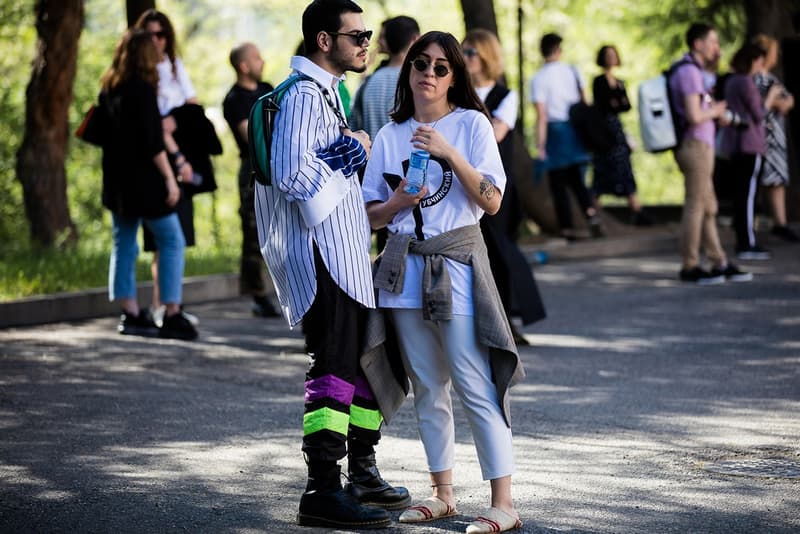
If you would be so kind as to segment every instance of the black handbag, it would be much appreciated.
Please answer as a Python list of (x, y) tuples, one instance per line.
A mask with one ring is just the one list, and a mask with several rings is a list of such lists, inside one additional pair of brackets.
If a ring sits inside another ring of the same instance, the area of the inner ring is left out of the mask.
[(75, 136), (84, 141), (97, 146), (102, 146), (109, 133), (107, 112), (102, 106), (93, 104), (86, 113), (82, 121), (75, 132)]
[[(600, 153), (605, 152), (611, 149), (614, 145), (614, 133), (609, 128), (604, 115), (597, 106), (589, 104), (582, 99), (570, 107), (569, 112), (569, 121), (575, 130), (578, 137), (589, 152)], [(576, 83), (579, 94), (582, 95), (578, 76), (576, 71), (575, 73)]]

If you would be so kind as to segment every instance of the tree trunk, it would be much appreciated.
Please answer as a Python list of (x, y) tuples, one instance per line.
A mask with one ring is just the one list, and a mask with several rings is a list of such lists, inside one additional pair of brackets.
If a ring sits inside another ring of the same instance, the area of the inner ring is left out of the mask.
[(73, 95), (72, 89), (76, 71), (78, 44), (84, 20), (84, 0), (38, 0), (35, 5), (36, 23), (38, 38), (36, 55), (33, 61), (32, 75), (26, 91), (26, 115), (23, 141), (17, 154), (17, 178), (22, 183), (26, 214), (30, 222), (31, 236), (34, 241), (47, 245), (53, 245), (59, 236), (64, 235), (70, 240), (77, 240), (77, 230), (71, 219), (68, 206), (65, 161), (69, 133), (68, 111)]
[(497, 35), (498, 31), (495, 13), (494, 9), (493, 0), (461, 0), (461, 2), (465, 23), (466, 31), (477, 28), (489, 30)]
[(155, 0), (126, 0), (126, 7), (128, 27), (132, 27), (138, 19), (140, 15), (149, 9), (155, 9)]
[[(798, 65), (800, 48), (797, 43), (800, 38), (792, 24), (793, 11), (799, 7), (791, 0), (745, 0), (744, 4), (747, 21), (747, 37), (762, 33), (774, 37), (783, 43), (784, 54), (775, 70), (776, 75), (787, 84), (797, 100), (800, 95), (796, 81), (797, 77), (794, 71), (790, 72), (785, 67), (789, 65)], [(791, 177), (786, 197), (787, 216), (791, 220), (800, 220), (800, 165), (798, 165), (800, 138), (797, 134), (800, 129), (800, 114), (796, 105), (794, 110), (787, 116), (787, 129), (790, 173)]]

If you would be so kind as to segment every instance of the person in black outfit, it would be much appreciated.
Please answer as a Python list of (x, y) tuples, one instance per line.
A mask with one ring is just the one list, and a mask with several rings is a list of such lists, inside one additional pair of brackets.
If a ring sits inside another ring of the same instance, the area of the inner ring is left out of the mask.
[[(121, 334), (148, 335), (190, 340), (197, 337), (197, 331), (181, 312), (181, 281), (183, 276), (185, 241), (175, 209), (181, 194), (177, 181), (166, 154), (161, 120), (156, 97), (159, 76), (156, 69), (157, 52), (148, 32), (132, 30), (125, 34), (116, 48), (112, 65), (103, 76), (98, 109), (106, 118), (102, 163), (103, 173), (102, 204), (112, 212), (113, 246), (109, 268), (109, 298), (120, 302), (122, 314), (118, 330)], [(159, 270), (162, 276), (157, 280), (166, 309), (162, 324), (158, 329), (149, 311), (138, 306), (134, 264), (139, 252), (136, 237), (141, 223), (151, 230), (160, 249)]]
[(511, 320), (511, 316), (519, 314), (524, 326), (546, 318), (546, 313), (530, 265), (517, 245), (518, 229), (524, 219), (517, 189), (514, 183), (514, 128), (517, 117), (518, 96), (502, 83), (503, 76), (502, 50), (498, 39), (494, 34), (484, 29), (474, 29), (469, 31), (461, 43), (467, 70), (477, 93), (492, 116), (492, 125), (505, 171), (508, 179), (499, 211), (493, 215), (485, 214), (479, 221), (487, 248), (492, 273), (517, 345), (529, 345), (528, 341), (516, 328)]
[(261, 81), (264, 62), (255, 44), (243, 43), (232, 50), (230, 54), (230, 62), (236, 72), (237, 80), (225, 97), (223, 104), (223, 114), (234, 136), (240, 152), (240, 168), (238, 178), (240, 198), (240, 207), (239, 211), (242, 227), (242, 251), (240, 267), (240, 294), (252, 295), (252, 311), (255, 316), (264, 317), (277, 317), (281, 315), (266, 296), (268, 284), (264, 262), (260, 252), (254, 208), (254, 187), (248, 147), (248, 126), (250, 109), (259, 98), (274, 89), (270, 84)]
[(604, 114), (608, 129), (613, 135), (613, 146), (607, 151), (595, 152), (593, 156), (593, 167), (594, 171), (593, 191), (596, 198), (608, 194), (627, 198), (632, 215), (631, 222), (636, 225), (646, 226), (652, 224), (652, 220), (643, 212), (636, 193), (637, 189), (630, 160), (631, 150), (618, 114), (631, 110), (624, 82), (614, 76), (614, 71), (621, 63), (616, 46), (604, 45), (598, 52), (596, 62), (604, 71), (593, 80), (593, 102)]

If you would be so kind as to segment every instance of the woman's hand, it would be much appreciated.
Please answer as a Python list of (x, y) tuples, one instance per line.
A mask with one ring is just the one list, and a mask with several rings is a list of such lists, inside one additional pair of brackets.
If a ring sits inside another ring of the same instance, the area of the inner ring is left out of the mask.
[(415, 148), (424, 150), (428, 152), (433, 156), (444, 159), (447, 159), (454, 149), (439, 132), (430, 126), (422, 125), (416, 129), (412, 136), (411, 141)]
[(366, 209), (370, 226), (376, 230), (384, 227), (388, 225), (400, 211), (416, 207), (423, 198), (427, 195), (428, 191), (427, 186), (424, 186), (417, 194), (404, 192), (407, 182), (404, 178), (388, 200), (384, 202), (371, 202), (366, 205)]
[(180, 199), (181, 192), (179, 187), (174, 177), (171, 177), (166, 180), (167, 189), (167, 193), (166, 204), (170, 207), (174, 207)]
[(180, 177), (180, 181), (188, 184), (192, 183), (193, 179), (193, 175), (194, 171), (191, 165), (188, 161), (184, 159), (183, 164), (178, 163), (178, 172)]

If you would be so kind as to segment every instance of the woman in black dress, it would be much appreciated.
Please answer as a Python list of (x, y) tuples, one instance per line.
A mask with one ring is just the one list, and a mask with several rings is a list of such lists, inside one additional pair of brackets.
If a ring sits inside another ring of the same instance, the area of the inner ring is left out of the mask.
[(593, 80), (593, 103), (604, 113), (609, 131), (613, 132), (614, 144), (608, 151), (595, 153), (593, 157), (593, 166), (594, 172), (593, 191), (596, 198), (608, 194), (627, 198), (632, 214), (631, 222), (636, 225), (648, 225), (653, 223), (643, 211), (636, 195), (637, 189), (630, 161), (631, 148), (628, 143), (623, 127), (618, 115), (631, 109), (624, 82), (615, 77), (613, 71), (621, 63), (615, 46), (605, 45), (598, 52), (596, 63), (604, 72)]

